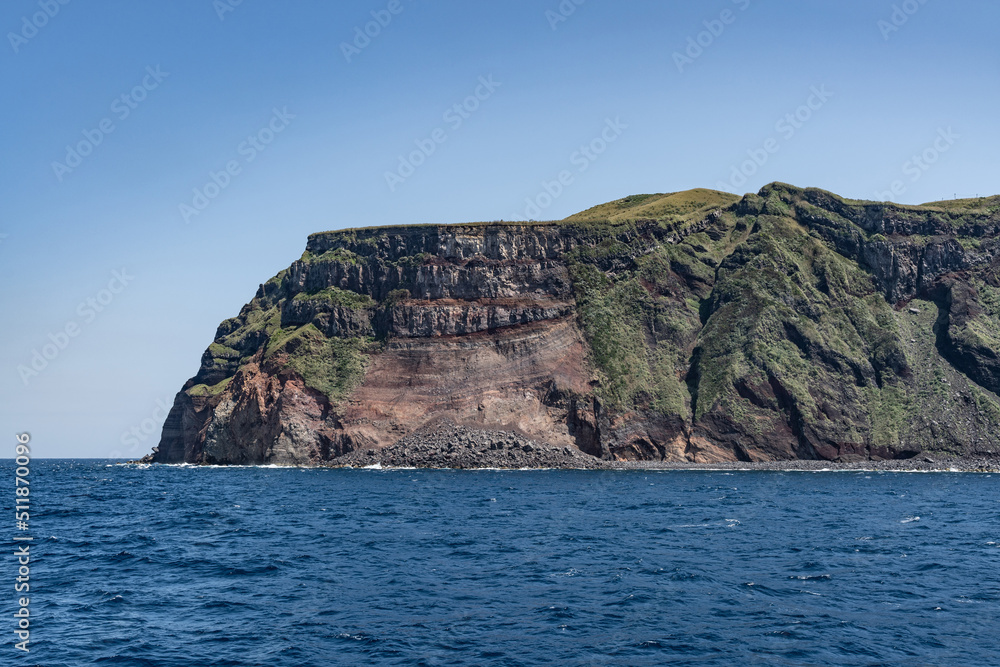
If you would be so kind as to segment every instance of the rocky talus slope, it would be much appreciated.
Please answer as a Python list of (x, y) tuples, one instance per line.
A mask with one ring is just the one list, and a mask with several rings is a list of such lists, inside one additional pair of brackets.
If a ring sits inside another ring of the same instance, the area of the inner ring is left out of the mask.
[[(304, 256), (262, 286), (238, 316), (222, 323), (195, 376), (178, 392), (158, 446), (146, 460), (162, 462), (321, 464), (379, 459), (367, 450), (435, 466), (449, 450), (435, 424), (454, 424), (448, 443), (490, 432), (517, 451), (562, 452), (560, 460), (698, 462), (809, 460), (848, 461), (906, 459), (918, 455), (989, 456), (1000, 449), (1000, 197), (913, 206), (845, 200), (830, 193), (776, 183), (741, 198), (709, 190), (634, 196), (599, 206), (559, 222), (413, 226), (355, 229), (311, 235)], [(438, 444), (420, 452), (421, 433)]]
[(593, 469), (605, 467), (606, 462), (587, 454), (572, 446), (559, 447), (531, 440), (512, 432), (476, 429), (445, 422), (424, 427), (389, 446), (356, 450), (333, 461), (336, 466), (367, 467), (479, 468), (552, 468)]

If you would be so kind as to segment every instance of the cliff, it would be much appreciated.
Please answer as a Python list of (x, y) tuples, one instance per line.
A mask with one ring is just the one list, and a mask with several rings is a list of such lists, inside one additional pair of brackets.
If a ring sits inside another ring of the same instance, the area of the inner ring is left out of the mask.
[(222, 322), (196, 373), (177, 395), (152, 462), (322, 464), (364, 450), (389, 447), (439, 422), (507, 434), (605, 459), (711, 462), (731, 461), (896, 459), (932, 452), (970, 456), (1000, 450), (1000, 197), (912, 206), (846, 200), (827, 192), (776, 183), (741, 198), (709, 190), (627, 197), (552, 223), (443, 225), (354, 229), (310, 235), (304, 256), (264, 284), (237, 317)]

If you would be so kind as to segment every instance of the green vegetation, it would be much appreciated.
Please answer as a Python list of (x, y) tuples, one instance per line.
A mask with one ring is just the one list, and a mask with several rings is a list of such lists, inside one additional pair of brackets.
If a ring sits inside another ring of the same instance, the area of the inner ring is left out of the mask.
[(369, 308), (376, 305), (376, 301), (367, 295), (347, 290), (343, 290), (336, 287), (329, 287), (315, 292), (300, 292), (292, 298), (296, 301), (325, 301), (344, 308), (361, 309)]
[[(577, 248), (567, 256), (576, 295), (580, 320), (590, 345), (591, 356), (600, 384), (596, 391), (606, 404), (619, 410), (641, 407), (670, 416), (689, 417), (690, 398), (684, 378), (688, 367), (692, 346), (700, 328), (699, 313), (703, 299), (710, 295), (719, 249), (733, 243), (730, 234), (735, 229), (735, 217), (721, 217), (716, 242), (706, 233), (689, 234), (681, 243), (651, 244), (649, 239), (624, 232)], [(609, 227), (608, 234), (621, 228)]]
[[(902, 390), (887, 384), (880, 389), (876, 380), (886, 369), (905, 369), (906, 362), (890, 306), (875, 291), (871, 278), (854, 263), (834, 252), (792, 218), (765, 215), (758, 217), (759, 233), (747, 238), (720, 266), (707, 320), (699, 338), (698, 380), (695, 390), (695, 420), (718, 408), (757, 431), (777, 409), (793, 422), (800, 417), (834, 438), (849, 442), (863, 440), (857, 418), (832, 420), (824, 413), (831, 405), (848, 414), (863, 415), (871, 410), (879, 440), (898, 440)], [(756, 403), (735, 397), (737, 384), (756, 397)], [(845, 384), (845, 375), (855, 380)]]
[(209, 352), (214, 357), (222, 359), (243, 359), (255, 351), (260, 341), (270, 335), (280, 324), (280, 308), (276, 305), (265, 308), (256, 298), (246, 307), (240, 317), (227, 320), (220, 327), (220, 331), (228, 331), (209, 346)]
[(264, 355), (265, 361), (284, 354), (288, 365), (302, 377), (306, 385), (326, 395), (334, 405), (346, 397), (363, 378), (370, 354), (378, 349), (378, 344), (371, 338), (328, 338), (311, 324), (292, 329), (276, 331), (269, 342)]
[(229, 377), (212, 386), (202, 384), (194, 385), (187, 390), (188, 394), (193, 397), (213, 397), (222, 393), (228, 386), (233, 378)]
[(299, 260), (306, 263), (329, 262), (337, 262), (351, 266), (356, 265), (360, 259), (359, 255), (344, 247), (337, 247), (318, 255), (314, 254), (307, 249)]
[(864, 397), (866, 401), (872, 432), (872, 441), (874, 445), (882, 447), (893, 447), (904, 444), (903, 436), (907, 422), (913, 419), (917, 413), (917, 406), (910, 395), (902, 385), (887, 385), (880, 389), (874, 386), (869, 386), (864, 389)]
[(944, 200), (926, 203), (920, 206), (925, 207), (931, 207), (963, 212), (991, 212), (995, 213), (1000, 204), (1000, 195), (993, 196), (963, 199)]
[(977, 291), (979, 296), (978, 301), (987, 316), (996, 319), (1000, 320), (1000, 288), (996, 287), (987, 283), (980, 279), (973, 278), (970, 282)]
[(414, 267), (423, 265), (431, 255), (428, 253), (420, 253), (416, 255), (402, 257), (389, 264), (394, 266), (405, 267)]
[(592, 359), (599, 371), (601, 385), (599, 391), (603, 399), (609, 404), (620, 409), (643, 402), (652, 402), (654, 409), (672, 409), (675, 414), (683, 412), (683, 401), (668, 381), (675, 373), (654, 376), (651, 368), (672, 360), (659, 349), (647, 350), (644, 333), (645, 321), (653, 307), (649, 294), (633, 278), (614, 283), (593, 265), (576, 261), (570, 267), (577, 291), (580, 316), (590, 343)]
[(280, 286), (284, 278), (287, 273), (287, 269), (283, 269), (277, 274), (271, 278), (265, 283), (265, 287), (275, 287)]
[(216, 358), (227, 359), (238, 359), (241, 353), (237, 350), (218, 343), (213, 342), (209, 347), (209, 351), (212, 356)]
[(703, 189), (695, 189), (683, 192), (649, 195), (635, 195), (596, 206), (566, 218), (564, 222), (570, 223), (596, 221), (619, 223), (647, 219), (670, 223), (681, 223), (699, 220), (712, 210), (725, 208), (740, 200), (738, 196), (719, 191)]
[(978, 386), (971, 386), (971, 393), (976, 403), (978, 410), (986, 419), (987, 423), (993, 425), (1000, 424), (1000, 404), (995, 395), (990, 394)]

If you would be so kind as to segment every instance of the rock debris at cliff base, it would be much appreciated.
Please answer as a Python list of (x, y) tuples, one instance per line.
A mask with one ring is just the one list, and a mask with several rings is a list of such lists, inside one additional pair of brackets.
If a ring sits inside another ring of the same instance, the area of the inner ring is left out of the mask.
[(416, 432), (387, 447), (375, 449), (358, 450), (332, 460), (329, 465), (360, 467), (378, 464), (387, 467), (454, 468), (557, 468), (592, 469), (606, 467), (606, 462), (586, 454), (571, 446), (553, 446), (531, 440), (511, 431), (496, 431), (470, 428), (450, 423), (442, 423)]
[(674, 470), (693, 469), (782, 471), (862, 470), (929, 472), (933, 471), (1000, 472), (1000, 455), (966, 457), (917, 455), (909, 459), (869, 460), (848, 462), (810, 461), (727, 462), (704, 464), (680, 462), (603, 460), (584, 453), (574, 447), (550, 445), (531, 440), (513, 432), (477, 429), (445, 422), (421, 429), (388, 447), (355, 451), (330, 461), (328, 466), (360, 468), (374, 466), (390, 468), (505, 469)]

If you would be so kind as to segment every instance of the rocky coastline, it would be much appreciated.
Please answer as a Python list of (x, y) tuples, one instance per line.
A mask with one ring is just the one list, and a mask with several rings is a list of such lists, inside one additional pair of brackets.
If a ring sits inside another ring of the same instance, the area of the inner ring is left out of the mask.
[[(685, 462), (604, 460), (584, 453), (573, 447), (550, 445), (532, 440), (514, 432), (469, 428), (446, 421), (419, 430), (388, 447), (354, 451), (324, 463), (320, 467), (335, 468), (513, 470), (556, 469), (579, 470), (706, 470), (729, 471), (859, 471), (914, 472), (959, 472), (1000, 473), (1000, 455), (966, 456), (929, 455), (920, 454), (908, 459), (836, 461), (806, 460), (701, 463)], [(148, 459), (129, 463), (149, 463)]]
[[(854, 465), (910, 469), (990, 467), (1000, 447), (1000, 196), (915, 206), (849, 200), (819, 189), (774, 183), (744, 197), (708, 190), (633, 196), (602, 204), (561, 221), (359, 228), (312, 234), (301, 257), (261, 286), (237, 316), (221, 322), (196, 374), (179, 390), (149, 462), (230, 465), (392, 465), (444, 467), (614, 467)], [(435, 432), (449, 422), (468, 431)]]
[[(735, 461), (704, 463), (681, 461), (617, 460), (602, 459), (585, 453), (574, 447), (552, 445), (530, 439), (517, 432), (470, 428), (446, 420), (426, 426), (387, 447), (355, 450), (313, 467), (341, 468), (515, 470), (552, 469), (587, 470), (703, 470), (736, 471), (848, 471), (1000, 473), (1000, 453), (989, 452), (982, 455), (951, 455), (938, 452), (917, 454), (907, 459), (864, 459), (833, 461), (821, 460)], [(153, 464), (152, 456), (128, 464)]]

